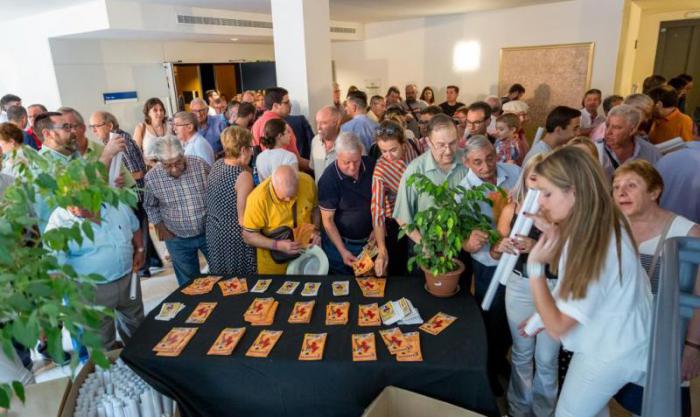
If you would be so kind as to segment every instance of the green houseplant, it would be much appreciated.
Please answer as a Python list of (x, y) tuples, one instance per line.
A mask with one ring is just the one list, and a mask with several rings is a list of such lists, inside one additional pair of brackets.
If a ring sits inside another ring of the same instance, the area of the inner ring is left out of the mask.
[(482, 213), (478, 203), (483, 202), (493, 206), (492, 200), (488, 197), (490, 193), (495, 192), (505, 195), (503, 191), (491, 184), (484, 184), (468, 190), (461, 186), (450, 187), (446, 180), (443, 184), (434, 184), (426, 175), (415, 173), (407, 181), (407, 185), (414, 187), (417, 193), (427, 195), (434, 201), (433, 206), (416, 214), (412, 223), (406, 225), (400, 234), (418, 231), (421, 236), (421, 242), (415, 245), (415, 255), (408, 260), (409, 271), (416, 265), (425, 271), (427, 288), (430, 293), (437, 296), (450, 296), (456, 293), (459, 276), (465, 266), (457, 259), (461, 250), (464, 239), (468, 237), (472, 230), (478, 229), (488, 233), (490, 243), (494, 243), (501, 237), (494, 228), (490, 219)]
[[(0, 327), (0, 342), (6, 355), (13, 355), (12, 339), (29, 348), (35, 347), (43, 330), (46, 337), (49, 353), (58, 359), (63, 356), (60, 325), (64, 327), (90, 351), (92, 360), (101, 366), (109, 365), (102, 349), (99, 333), (99, 320), (113, 313), (93, 304), (94, 285), (103, 279), (100, 275), (80, 276), (71, 267), (59, 264), (55, 254), (66, 250), (71, 242), (80, 244), (85, 237), (92, 240), (93, 232), (90, 220), (77, 223), (72, 227), (56, 229), (41, 235), (37, 232), (37, 219), (33, 209), (39, 198), (51, 207), (79, 206), (98, 213), (102, 204), (116, 205), (122, 203), (135, 206), (137, 198), (133, 191), (110, 188), (106, 180), (107, 174), (104, 164), (77, 159), (67, 163), (44, 157), (31, 149), (24, 149), (25, 161), (19, 164), (17, 179), (5, 192), (0, 201)], [(0, 407), (8, 408), (14, 394), (24, 402), (24, 389), (18, 381), (0, 384)], [(78, 365), (78, 355), (74, 354), (71, 361), (72, 369)]]

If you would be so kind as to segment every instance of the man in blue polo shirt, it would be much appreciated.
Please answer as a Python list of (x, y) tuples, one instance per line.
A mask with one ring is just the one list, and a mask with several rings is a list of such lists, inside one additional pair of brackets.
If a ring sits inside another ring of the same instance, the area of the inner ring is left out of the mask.
[(319, 193), (319, 204), (324, 231), (322, 238), (322, 247), (329, 260), (330, 274), (352, 274), (352, 265), (368, 240), (373, 229), (370, 208), (374, 162), (368, 156), (363, 156), (364, 148), (358, 137), (351, 133), (343, 132), (337, 136), (335, 147), (337, 157), (335, 162), (326, 169), (321, 177), (318, 185)]
[(379, 125), (367, 116), (367, 95), (361, 91), (355, 91), (348, 95), (346, 101), (346, 113), (353, 118), (341, 126), (340, 130), (343, 132), (352, 132), (360, 139), (365, 149), (366, 155), (374, 141), (375, 132)]
[(201, 98), (195, 98), (190, 104), (190, 112), (194, 114), (197, 119), (198, 125), (198, 131), (199, 135), (203, 136), (213, 149), (215, 157), (223, 153), (223, 147), (220, 140), (220, 134), (226, 127), (226, 121), (222, 115), (216, 115), (212, 116), (208, 115), (209, 106)]

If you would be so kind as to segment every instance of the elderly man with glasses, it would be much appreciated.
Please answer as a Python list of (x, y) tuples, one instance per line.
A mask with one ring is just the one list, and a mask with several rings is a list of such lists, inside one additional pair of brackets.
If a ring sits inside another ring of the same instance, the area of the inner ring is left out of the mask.
[[(223, 148), (220, 139), (220, 134), (226, 127), (226, 121), (222, 115), (209, 115), (209, 107), (205, 101), (199, 98), (195, 98), (190, 104), (190, 111), (196, 119), (197, 129), (197, 133), (203, 137), (210, 145), (215, 155), (223, 154)], [(213, 162), (213, 159), (210, 163), (210, 166)]]
[(205, 234), (205, 225), (208, 176), (210, 169), (206, 162), (198, 157), (186, 156), (179, 139), (166, 137), (156, 142), (154, 153), (159, 163), (145, 175), (144, 205), (149, 220), (154, 226), (159, 239), (164, 241), (171, 257), (178, 283), (182, 285), (200, 275), (199, 260), (199, 252), (208, 257)]
[(205, 161), (210, 166), (214, 163), (215, 157), (215, 152), (209, 141), (198, 132), (199, 120), (193, 113), (187, 112), (178, 112), (173, 117), (173, 128), (176, 135), (180, 141), (184, 150), (184, 155), (198, 157)]

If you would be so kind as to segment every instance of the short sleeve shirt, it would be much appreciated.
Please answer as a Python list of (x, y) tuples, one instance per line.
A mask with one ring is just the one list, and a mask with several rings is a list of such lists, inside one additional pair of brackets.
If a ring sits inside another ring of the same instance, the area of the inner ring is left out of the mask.
[[(293, 227), (293, 207), (296, 202), (297, 218), (297, 224), (311, 223), (314, 210), (317, 206), (316, 187), (314, 180), (308, 175), (304, 173), (299, 173), (298, 192), (295, 200), (287, 202), (278, 199), (273, 189), (271, 179), (267, 179), (257, 186), (248, 196), (243, 221), (243, 227), (247, 232), (259, 233), (266, 236), (273, 230), (282, 226)], [(285, 274), (287, 264), (278, 264), (272, 258), (268, 249), (256, 248), (258, 274)]]
[(359, 240), (368, 238), (373, 229), (371, 213), (372, 179), (374, 168), (374, 163), (369, 156), (363, 156), (359, 175), (357, 180), (342, 173), (337, 165), (337, 161), (328, 167), (319, 181), (319, 206), (321, 210), (334, 212), (334, 222), (341, 236), (348, 239)]

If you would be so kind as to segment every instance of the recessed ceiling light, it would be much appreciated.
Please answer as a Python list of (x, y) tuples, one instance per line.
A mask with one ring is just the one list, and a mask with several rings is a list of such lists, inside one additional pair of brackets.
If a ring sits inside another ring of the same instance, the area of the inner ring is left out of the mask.
[(238, 41), (238, 38), (230, 38), (230, 40), (236, 42), (234, 41)]

